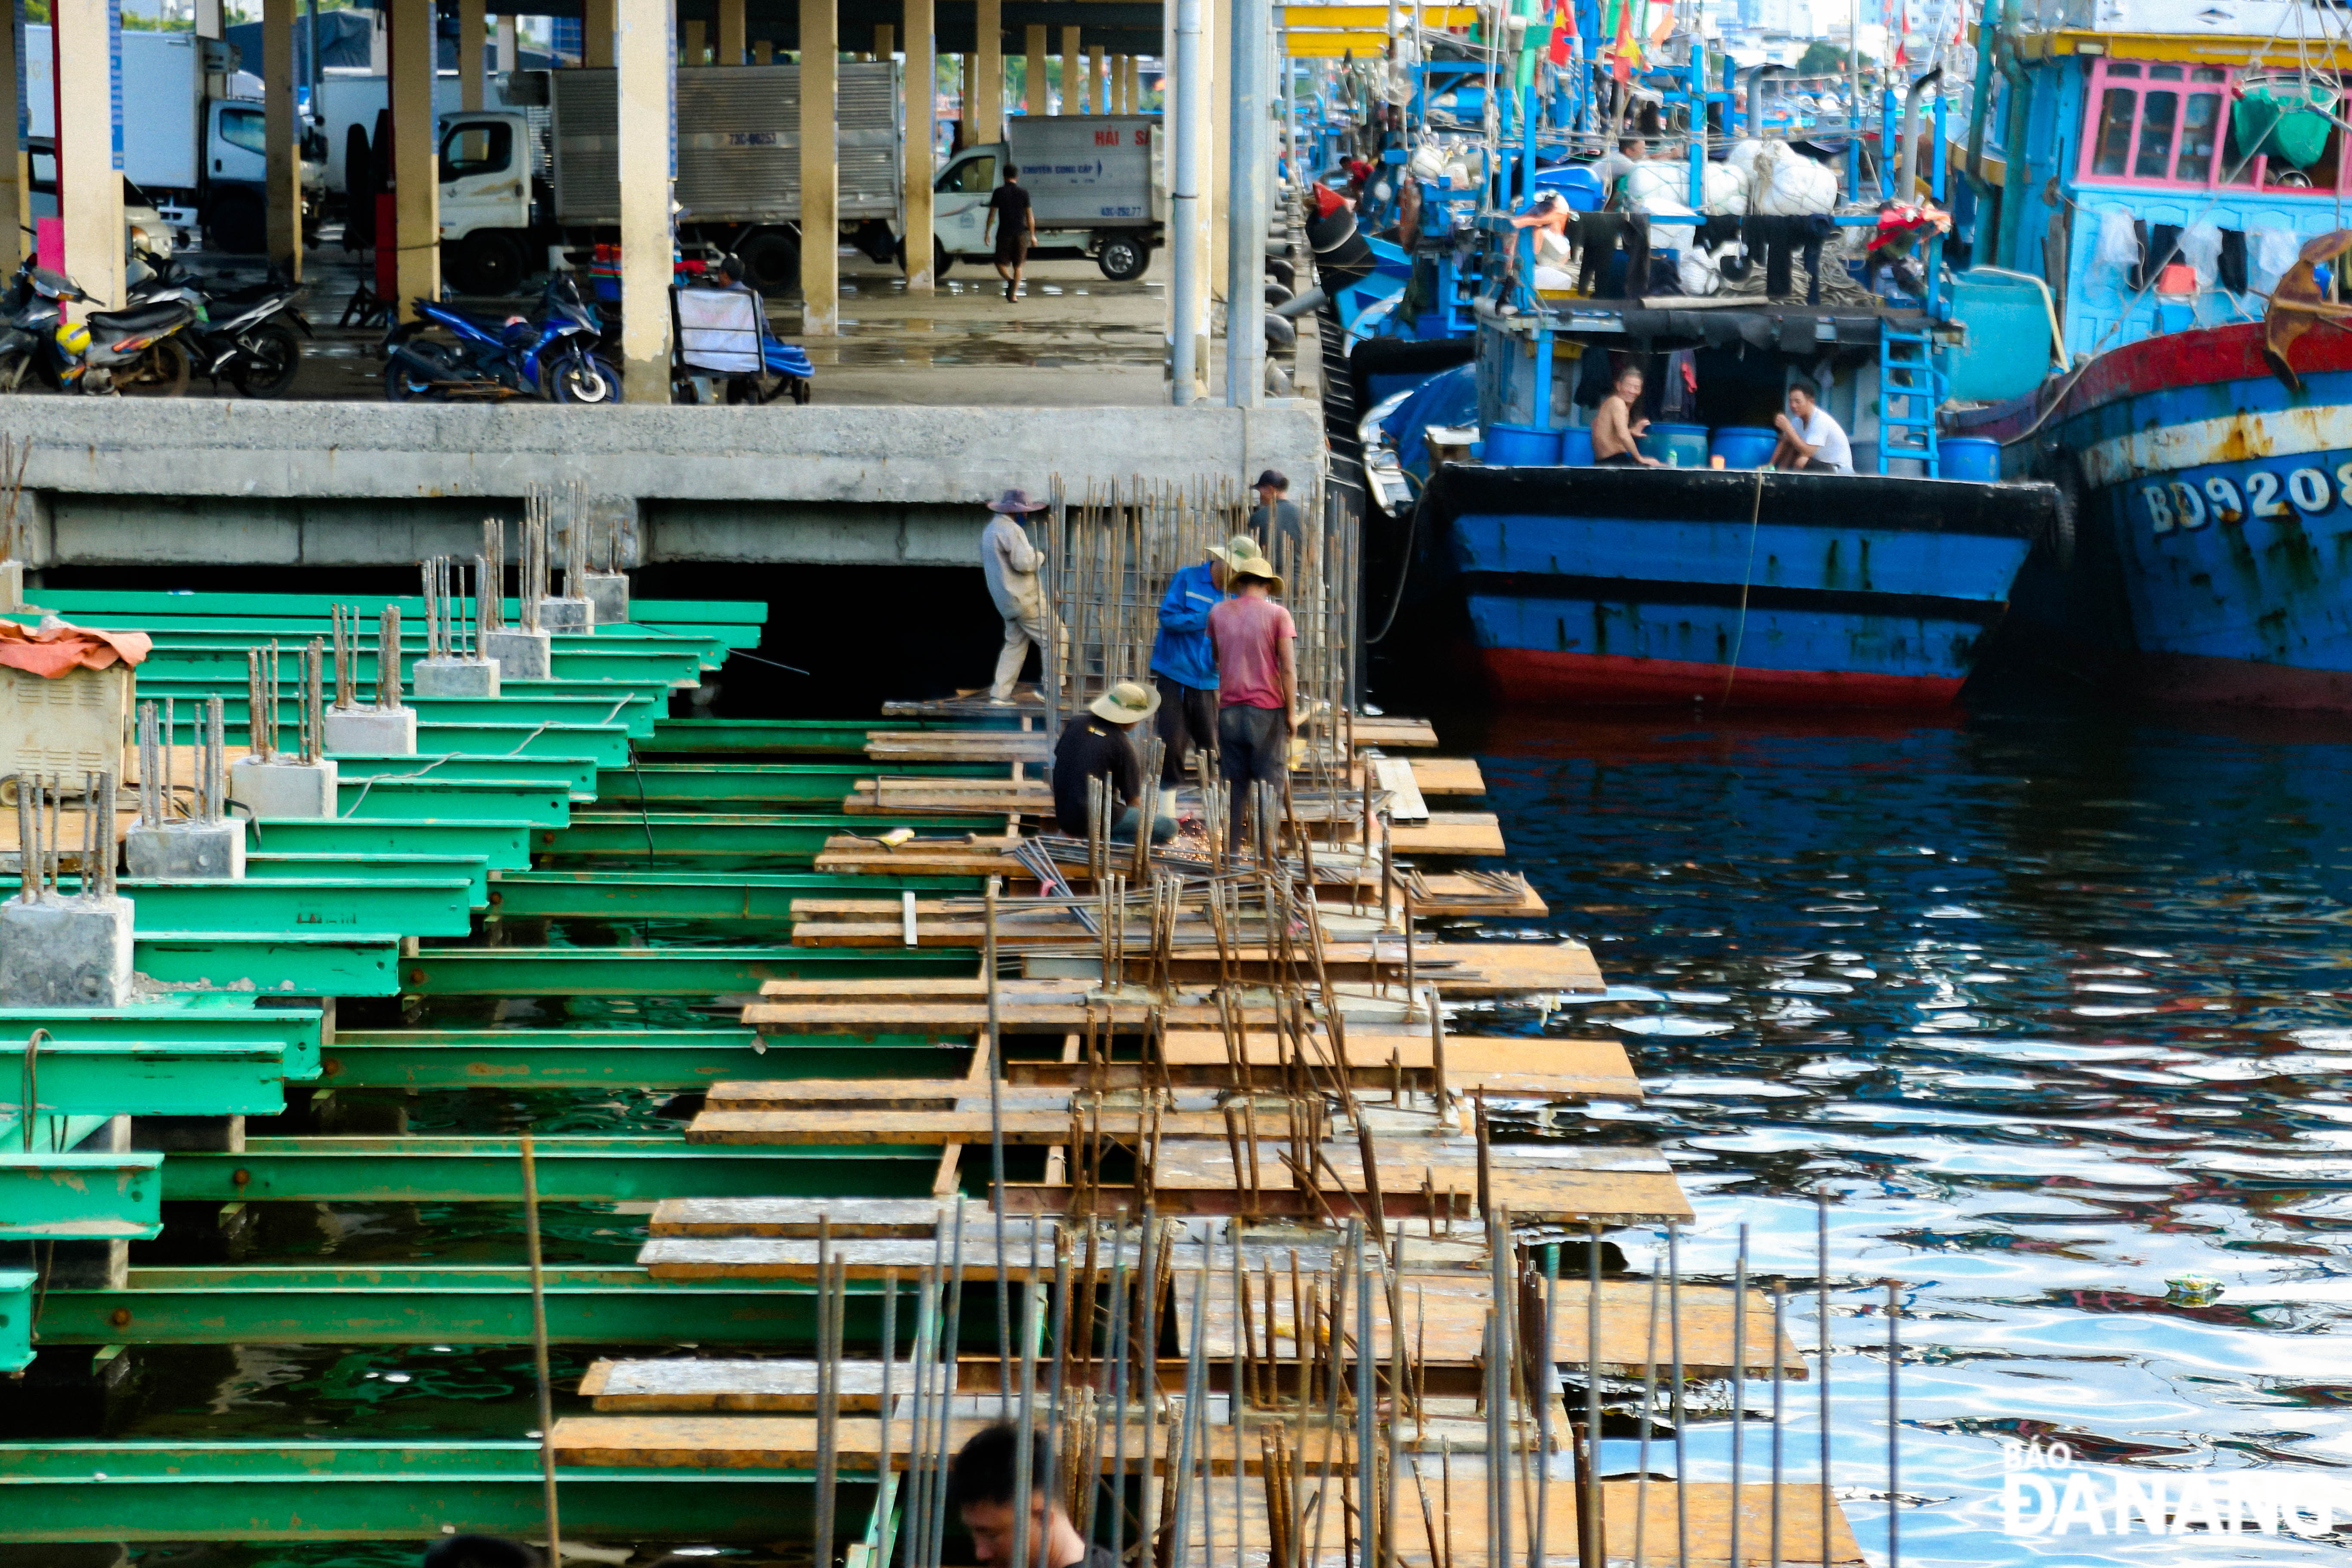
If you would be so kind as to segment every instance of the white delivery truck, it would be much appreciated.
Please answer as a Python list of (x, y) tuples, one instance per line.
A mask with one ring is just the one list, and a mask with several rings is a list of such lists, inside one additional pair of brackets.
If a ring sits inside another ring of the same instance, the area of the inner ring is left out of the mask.
[(1037, 237), (1032, 256), (1091, 256), (1108, 279), (1123, 281), (1140, 277), (1149, 267), (1150, 248), (1161, 244), (1168, 202), (1160, 153), (1160, 116), (1013, 117), (1007, 123), (1005, 142), (968, 146), (952, 158), (934, 181), (935, 268), (942, 276), (958, 258), (985, 262), (992, 254), (992, 241), (985, 237), (990, 199), (1009, 161), (1031, 198)]
[[(615, 71), (609, 68), (577, 68), (517, 75), (507, 86), (508, 110), (452, 113), (442, 117), (440, 213), (445, 273), (460, 290), (485, 293), (505, 292), (549, 247), (579, 247), (617, 238), (619, 210)], [(745, 264), (747, 281), (770, 293), (798, 283), (800, 233), (798, 66), (684, 67), (676, 73), (677, 230), (681, 245), (736, 253)], [(837, 81), (838, 216), (841, 232), (878, 260), (893, 258), (904, 200), (900, 181), (904, 117), (898, 63), (841, 63)], [(533, 130), (534, 98), (545, 97), (544, 160)]]
[[(123, 174), (175, 228), (201, 227), (210, 247), (236, 253), (258, 253), (266, 247), (267, 137), (259, 79), (234, 70), (235, 50), (220, 40), (200, 40), (192, 33), (126, 31), (122, 35)], [(50, 68), (52, 47), (48, 27), (27, 26), (21, 59), (30, 137), (53, 139), (55, 96)], [(302, 185), (306, 232), (317, 222), (325, 177), (316, 137), (303, 140)], [(205, 91), (206, 74), (229, 77), (230, 96), (209, 100)]]

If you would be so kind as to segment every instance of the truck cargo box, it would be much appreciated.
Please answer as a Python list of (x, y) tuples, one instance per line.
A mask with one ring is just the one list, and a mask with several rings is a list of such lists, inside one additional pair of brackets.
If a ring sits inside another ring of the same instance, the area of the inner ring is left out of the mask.
[(1144, 227), (1164, 219), (1165, 193), (1158, 175), (1156, 148), (1160, 116), (1016, 116), (1007, 122), (1005, 135), (1021, 184), (1029, 191), (1038, 229)]
[[(676, 73), (677, 202), (696, 225), (791, 221), (799, 218), (799, 67), (682, 67)], [(575, 68), (551, 72), (555, 220), (565, 227), (609, 226), (618, 223), (616, 73), (610, 68)], [(898, 63), (843, 62), (837, 68), (838, 216), (844, 220), (898, 217), (901, 195), (902, 100)]]

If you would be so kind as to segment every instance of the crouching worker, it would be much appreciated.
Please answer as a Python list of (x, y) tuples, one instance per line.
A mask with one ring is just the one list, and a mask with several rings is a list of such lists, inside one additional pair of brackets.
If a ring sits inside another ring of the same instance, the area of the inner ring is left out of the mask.
[(1000, 1423), (982, 1429), (966, 1443), (953, 1461), (949, 1480), (950, 1501), (973, 1543), (976, 1563), (988, 1568), (1118, 1568), (1107, 1548), (1087, 1542), (1075, 1526), (1048, 1476), (1048, 1447), (1042, 1430), (1029, 1436), (1031, 1495), (1017, 1505), (1029, 1515), (1024, 1552), (1030, 1561), (1015, 1565), (1016, 1509), (1022, 1436), (1012, 1423)]
[[(1132, 843), (1143, 813), (1141, 763), (1129, 738), (1136, 725), (1151, 718), (1160, 703), (1158, 694), (1133, 681), (1118, 682), (1088, 706), (1085, 716), (1066, 726), (1056, 744), (1052, 766), (1052, 786), (1058, 826), (1065, 835), (1084, 838), (1089, 834), (1089, 780), (1101, 777), (1117, 804), (1112, 839)], [(1163, 843), (1174, 835), (1177, 826), (1170, 816), (1154, 815), (1150, 827), (1151, 842)]]

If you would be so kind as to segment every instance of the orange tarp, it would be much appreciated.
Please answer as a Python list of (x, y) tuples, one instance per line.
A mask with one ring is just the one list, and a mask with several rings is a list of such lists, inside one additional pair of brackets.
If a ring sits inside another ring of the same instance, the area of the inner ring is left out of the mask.
[(54, 679), (77, 667), (101, 670), (120, 662), (134, 666), (143, 661), (152, 647), (151, 637), (139, 632), (112, 632), (55, 622), (33, 629), (13, 622), (0, 621), (0, 663)]

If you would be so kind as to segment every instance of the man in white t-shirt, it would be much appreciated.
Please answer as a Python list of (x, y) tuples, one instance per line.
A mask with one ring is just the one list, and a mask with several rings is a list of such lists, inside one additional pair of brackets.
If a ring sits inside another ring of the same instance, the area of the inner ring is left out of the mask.
[(1847, 434), (1818, 403), (1816, 390), (1809, 381), (1798, 380), (1787, 391), (1787, 412), (1775, 417), (1778, 438), (1771, 465), (1779, 469), (1853, 474), (1852, 454)]

